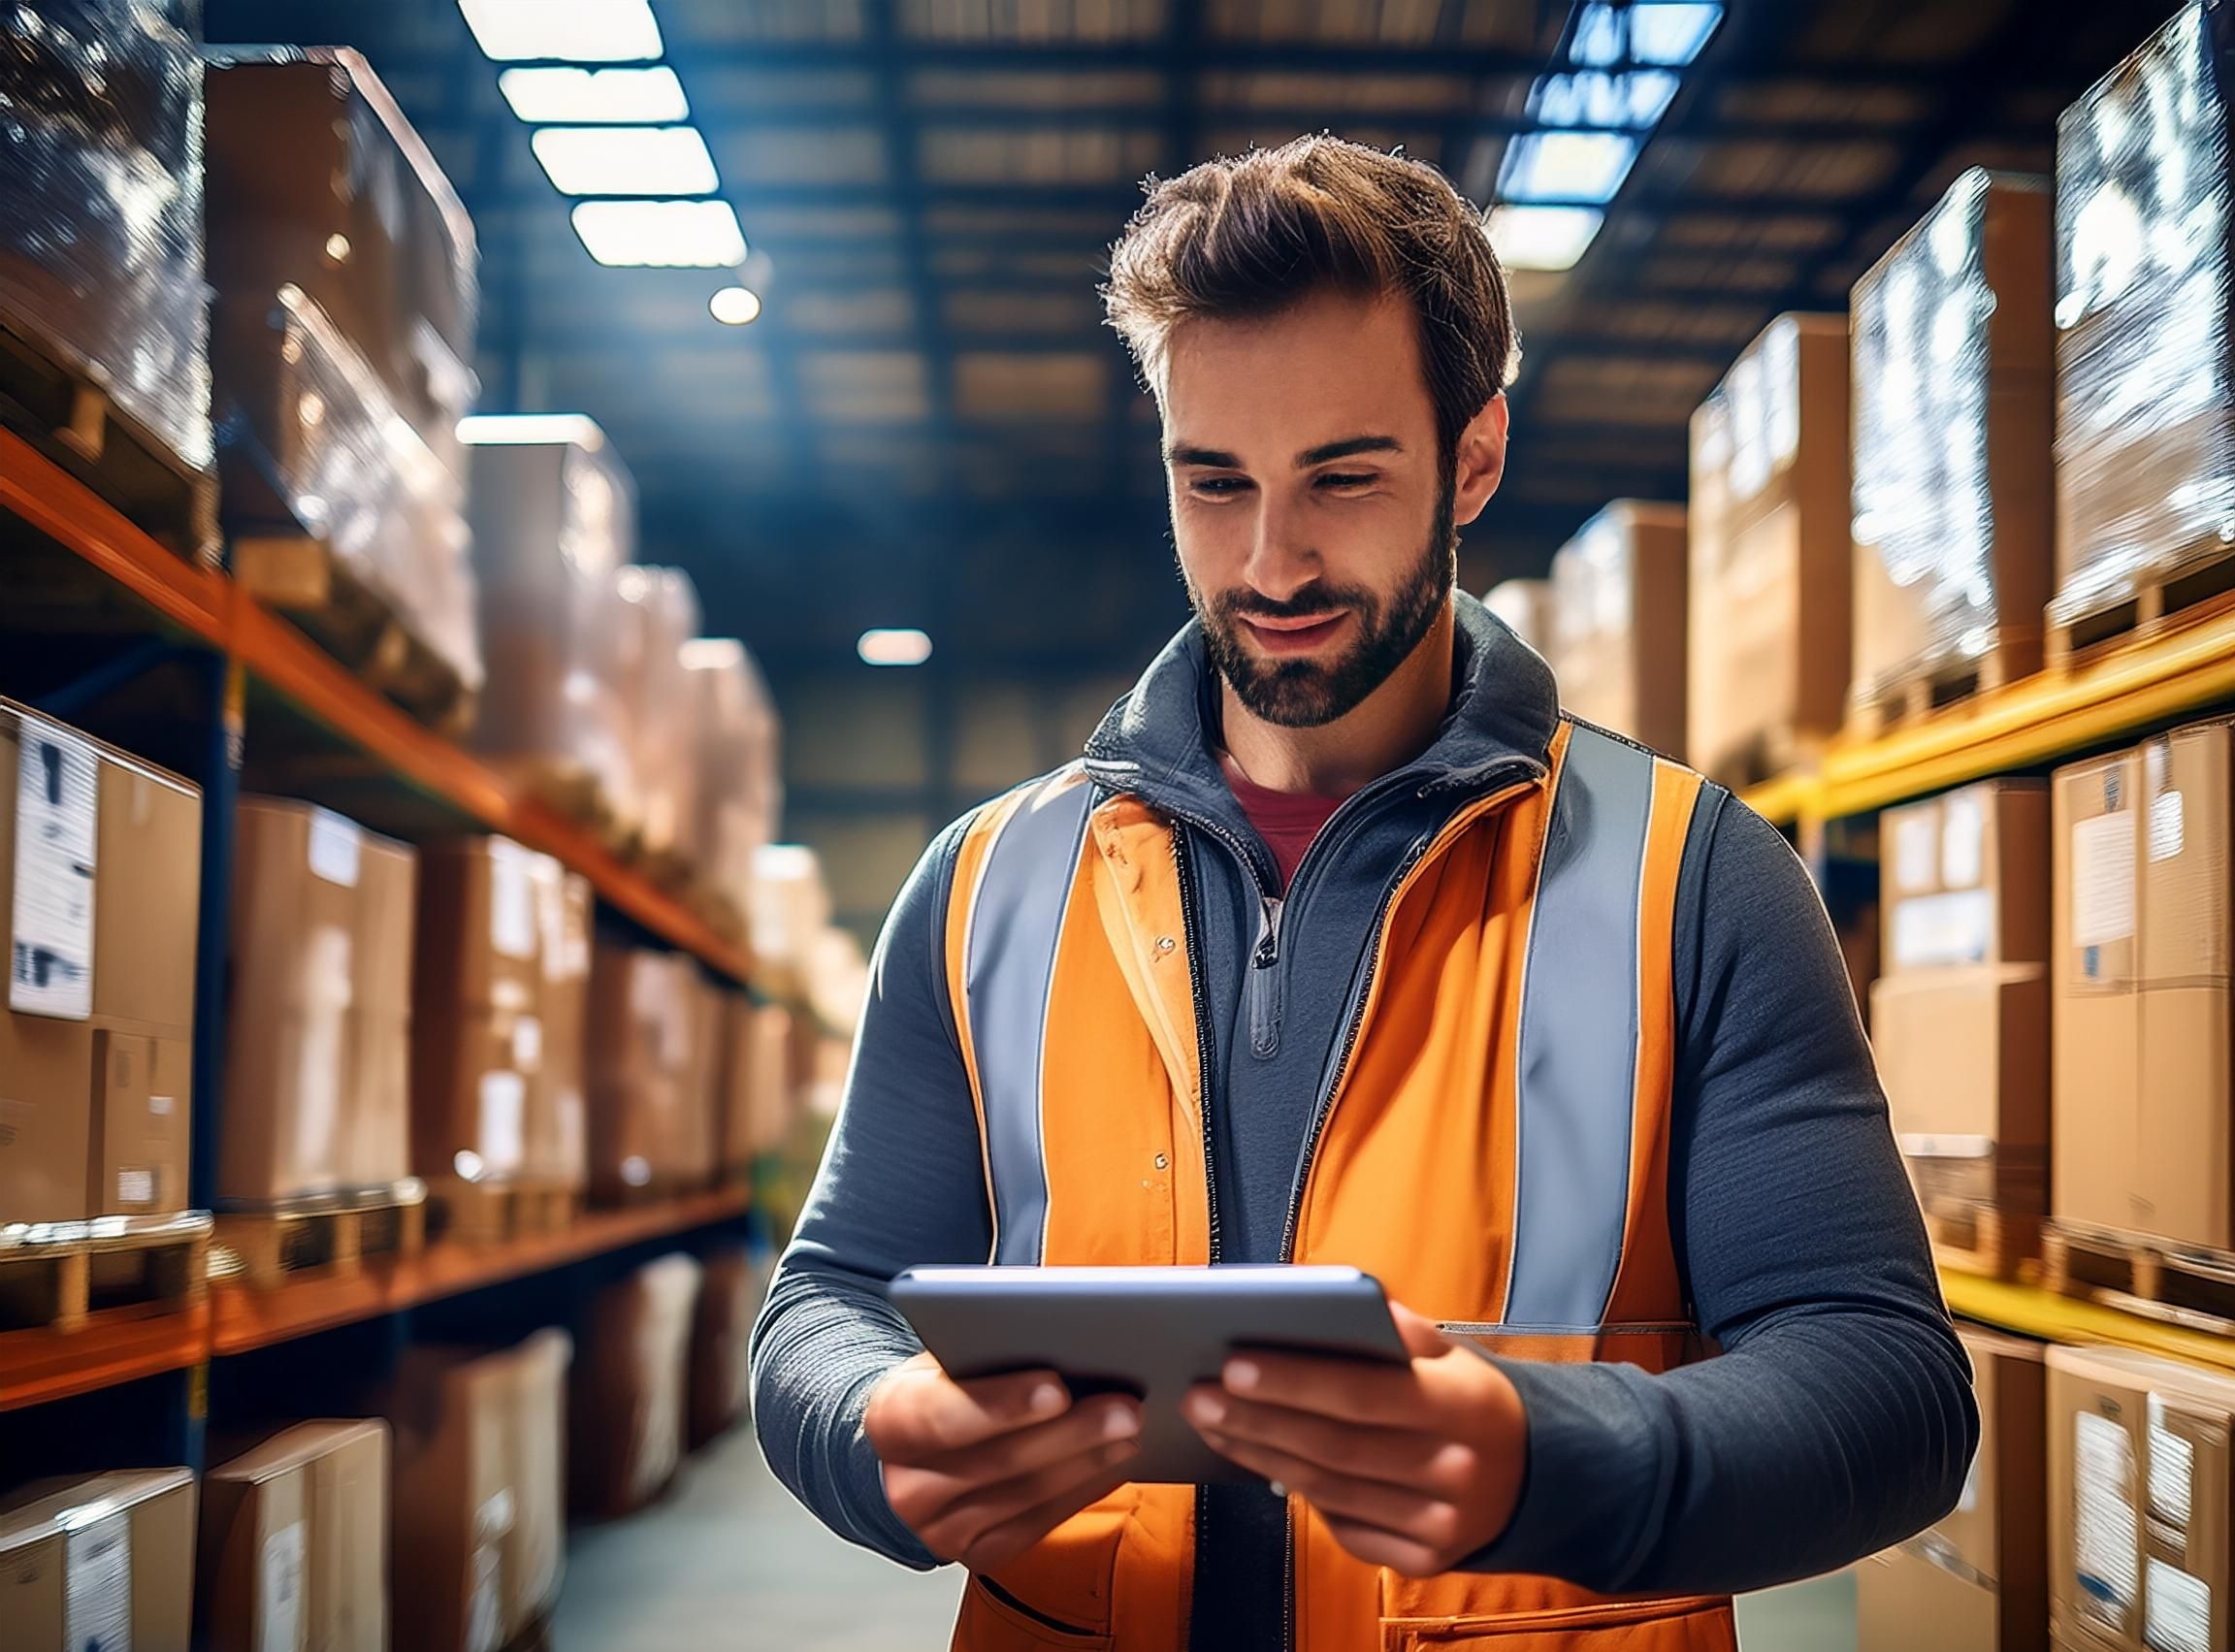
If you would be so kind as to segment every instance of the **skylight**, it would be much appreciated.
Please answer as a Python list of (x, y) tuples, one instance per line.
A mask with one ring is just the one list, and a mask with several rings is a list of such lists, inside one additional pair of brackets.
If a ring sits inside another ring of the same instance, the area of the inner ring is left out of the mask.
[(1603, 212), (1592, 207), (1504, 205), (1493, 208), (1487, 218), (1487, 234), (1502, 262), (1513, 270), (1561, 271), (1572, 267), (1596, 236), (1603, 220)]
[(648, 0), (460, 0), (460, 7), (485, 55), (497, 61), (620, 62), (651, 60), (662, 56), (663, 41)]
[(743, 262), (748, 249), (735, 213), (727, 202), (702, 200), (597, 200), (577, 203), (572, 211), (573, 228), (593, 257), (600, 264), (618, 267), (733, 267)]
[(1625, 62), (1680, 67), (1693, 62), (1722, 18), (1723, 5), (1686, 0), (1642, 0), (1625, 9), (1595, 2), (1582, 8), (1568, 57), (1577, 67), (1604, 67)]
[(711, 156), (700, 135), (691, 126), (647, 127), (541, 127), (533, 133), (532, 147), (558, 190), (568, 195), (675, 196), (711, 193), (720, 181)]
[(1597, 71), (1546, 76), (1537, 81), (1530, 98), (1530, 113), (1546, 127), (1650, 128), (1660, 120), (1681, 82), (1677, 74), (1664, 70), (1640, 70), (1619, 75)]
[(1622, 134), (1595, 132), (1539, 132), (1517, 139), (1506, 151), (1498, 185), (1500, 197), (1510, 202), (1605, 203), (1614, 195), (1638, 152), (1638, 140)]
[(591, 124), (595, 123), (665, 124), (688, 120), (690, 107), (673, 69), (661, 67), (592, 70), (572, 67), (511, 68), (501, 73), (499, 85), (518, 119), (539, 124)]

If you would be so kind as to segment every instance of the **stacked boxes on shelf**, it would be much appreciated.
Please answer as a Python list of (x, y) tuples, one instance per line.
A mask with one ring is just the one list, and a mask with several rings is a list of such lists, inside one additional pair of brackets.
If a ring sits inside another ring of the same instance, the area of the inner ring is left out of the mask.
[(497, 836), (434, 845), (422, 852), (413, 1018), (412, 1159), (418, 1173), (435, 1182), (517, 1183), (552, 1190), (579, 1190), (586, 1181), (587, 1127), (583, 1067), (591, 954), (591, 900), (587, 882), (553, 859)]
[(2052, 574), (2053, 458), (2052, 198), (2045, 180), (1991, 175), (1974, 168), (1856, 285), (1853, 295), (1854, 476), (1854, 695), (1857, 710), (1886, 720), (1979, 686), (1995, 686), (2040, 668), (2041, 622)]
[[(252, 461), (243, 442), (229, 443), (223, 474), (236, 574), (277, 604), (314, 614), (320, 634), (420, 709), (461, 716), (483, 682), (465, 503), (466, 466), (455, 429), (475, 396), (472, 360), (478, 303), (477, 252), (472, 225), (446, 178), (367, 62), (354, 51), (279, 49), (217, 52), (208, 74), (209, 272), (217, 295), (213, 347), (216, 407), (261, 448), (269, 467)], [(426, 653), (422, 662), (386, 657), (390, 620)], [(424, 687), (402, 672), (440, 677)]]
[(2231, 1147), (2229, 1032), (2235, 1010), (2230, 994), (2229, 854), (2234, 787), (2228, 723), (2212, 721), (2153, 737), (2138, 748), (2060, 768), (2055, 777), (2054, 1092), (2054, 1214), (2060, 1223), (2137, 1233), (2180, 1245), (2235, 1249), (2235, 1147)]
[(101, 1215), (164, 1216), (186, 1209), (191, 1107), (190, 1067), (200, 862), (201, 800), (195, 788), (19, 707), (0, 701), (0, 913), (7, 914), (11, 940), (8, 998), (0, 1008), (0, 1221), (57, 1222)]
[(1880, 829), (1885, 975), (1871, 989), (1872, 1038), (1895, 1130), (1937, 1242), (1996, 1272), (2034, 1251), (2038, 1222), (2047, 1210), (2049, 1168), (2049, 796), (2039, 781), (1985, 782), (1884, 814)]
[(741, 938), (751, 908), (755, 869), (761, 849), (774, 839), (781, 814), (777, 722), (766, 686), (749, 651), (735, 638), (693, 638), (682, 646), (680, 664), (690, 696), (696, 753), (694, 765), (697, 795), (696, 842), (699, 888), (710, 899), (722, 929)]
[[(9, 110), (8, 166), (0, 171), (0, 323), (9, 390), (46, 419), (83, 459), (100, 460), (108, 439), (103, 396), (160, 464), (164, 460), (191, 483), (212, 467), (207, 312), (203, 290), (203, 64), (193, 36), (199, 9), (180, 0), (152, 0), (128, 7), (90, 0), (62, 0), (10, 30), (0, 61), (0, 104)], [(135, 496), (146, 483), (108, 465), (100, 478), (116, 502), (184, 555), (214, 557), (216, 546), (208, 509), (148, 517)], [(67, 385), (22, 369), (23, 350), (67, 378)]]
[(12, 1652), (79, 1652), (116, 1646), (142, 1652), (189, 1652), (192, 1636), (197, 1485), (191, 1471), (177, 1468), (102, 1474), (78, 1481), (34, 1483), (0, 1507), (0, 1618)]
[(376, 836), (331, 811), (280, 798), (243, 797), (239, 803), (226, 1022), (226, 1114), (216, 1177), (220, 1196), (241, 1207), (269, 1206), (307, 1195), (388, 1187), (410, 1174), (409, 1053), (416, 856), (409, 847)]
[(720, 1064), (715, 1041), (717, 1001), (695, 961), (684, 955), (599, 940), (593, 951), (587, 1021), (586, 1090), (588, 1104), (589, 1186), (599, 1198), (623, 1200), (702, 1184), (712, 1177), (715, 1152), (714, 1086)]
[(1803, 751), (1840, 727), (1848, 685), (1851, 559), (1848, 332), (1844, 316), (1785, 315), (1749, 345), (1692, 421), (1687, 759), (1714, 780), (1743, 786), (1782, 771)]
[(213, 1652), (265, 1652), (265, 1648), (314, 1649), (318, 1652), (385, 1652), (388, 1646), (390, 1434), (383, 1420), (313, 1421), (283, 1430), (208, 1473), (202, 1488), (197, 1596), (204, 1643)]
[(1619, 500), (1600, 511), (1554, 556), (1552, 646), (1546, 656), (1555, 670), (1566, 710), (1679, 760), (1686, 738), (1687, 559), (1685, 507)]
[(648, 1504), (665, 1488), (680, 1462), (688, 1417), (691, 1342), (700, 1276), (699, 1263), (674, 1253), (648, 1264), (602, 1291), (593, 1306), (590, 1332), (576, 1369), (570, 1402), (569, 1477), (571, 1506), (592, 1516), (618, 1516)]
[(2235, 23), (2223, 7), (2188, 0), (2156, 34), (2064, 113), (2058, 124), (2056, 232), (2057, 591), (2049, 618), (2076, 646), (2117, 632), (2184, 601), (2183, 577), (2224, 560), (2235, 527), (2235, 407), (2225, 391), (2235, 345), (2235, 256), (2225, 236), (2199, 227), (2225, 222), (2235, 210), (2226, 86)]
[(623, 568), (617, 586), (626, 636), (620, 688), (629, 711), (632, 746), (637, 761), (643, 812), (638, 850), (655, 867), (671, 875), (687, 871), (696, 860), (698, 745), (695, 698), (682, 662), (682, 649), (700, 630), (700, 609), (693, 581), (679, 569), (639, 566)]
[(2046, 1476), (2049, 1445), (2043, 1345), (1965, 1326), (1959, 1331), (1973, 1368), (1981, 1422), (1980, 1444), (1957, 1508), (1926, 1532), (1861, 1564), (1857, 1573), (1857, 1644), (1860, 1652), (2038, 1652), (2048, 1644)]
[(1550, 656), (1558, 618), (1552, 580), (1520, 578), (1503, 581), (1487, 593), (1484, 601), (1489, 610), (1532, 649), (1540, 655)]

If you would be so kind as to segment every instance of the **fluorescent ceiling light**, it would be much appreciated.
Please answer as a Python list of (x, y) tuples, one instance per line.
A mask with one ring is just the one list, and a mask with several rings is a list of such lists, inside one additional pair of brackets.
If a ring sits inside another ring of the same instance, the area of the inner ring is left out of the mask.
[(1506, 205), (1494, 208), (1487, 220), (1488, 237), (1503, 262), (1513, 270), (1561, 271), (1571, 268), (1582, 255), (1603, 221), (1604, 212), (1593, 208)]
[(739, 284), (717, 290), (710, 298), (709, 308), (714, 318), (727, 325), (741, 326), (750, 324), (761, 314), (762, 307), (761, 298), (750, 289)]
[(663, 67), (592, 70), (568, 67), (510, 68), (500, 74), (499, 85), (517, 117), (532, 124), (638, 123), (664, 124), (688, 120), (690, 107), (673, 69)]
[(1619, 76), (1596, 71), (1544, 77), (1536, 83), (1531, 97), (1531, 113), (1539, 123), (1549, 127), (1651, 128), (1662, 118), (1680, 84), (1680, 77), (1666, 70), (1640, 70)]
[(1501, 171), (1497, 193), (1508, 201), (1603, 202), (1612, 198), (1636, 157), (1639, 143), (1633, 137), (1614, 133), (1542, 132), (1520, 137), (1508, 147)]
[(1693, 3), (1689, 0), (1642, 0), (1624, 11), (1601, 2), (1584, 6), (1568, 52), (1570, 62), (1580, 67), (1602, 67), (1624, 61), (1678, 67), (1692, 62), (1711, 36), (1722, 17), (1723, 6), (1715, 3)]
[(731, 268), (743, 261), (747, 246), (733, 210), (722, 201), (621, 201), (579, 202), (572, 211), (572, 225), (592, 257), (604, 266)]
[(697, 130), (688, 125), (664, 127), (544, 127), (533, 132), (531, 146), (557, 189), (570, 195), (672, 196), (711, 193), (720, 183), (712, 157)]
[(931, 640), (923, 631), (911, 629), (880, 629), (864, 632), (858, 642), (858, 656), (865, 664), (882, 666), (911, 666), (923, 664), (931, 655)]
[(603, 432), (589, 415), (574, 413), (541, 413), (534, 414), (481, 414), (465, 416), (457, 425), (458, 439), (468, 445), (537, 445), (570, 443), (594, 451), (603, 446)]
[(658, 58), (664, 50), (660, 32), (647, 0), (460, 0), (460, 9), (485, 55), (497, 61), (624, 62)]

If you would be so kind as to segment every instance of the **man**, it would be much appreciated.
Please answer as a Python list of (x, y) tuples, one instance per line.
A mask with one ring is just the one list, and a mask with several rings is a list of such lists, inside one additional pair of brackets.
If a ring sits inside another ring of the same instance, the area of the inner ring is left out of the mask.
[[(842, 1118), (756, 1333), (756, 1416), (775, 1471), (835, 1531), (914, 1567), (959, 1559), (971, 1571), (956, 1645), (1339, 1649), (1457, 1643), (1700, 1649), (1733, 1645), (1728, 1594), (1837, 1567), (1916, 1532), (1954, 1504), (1975, 1442), (1977, 1417), (1831, 933), (1805, 873), (1775, 832), (1718, 787), (1561, 714), (1545, 665), (1455, 585), (1456, 529), (1479, 515), (1503, 474), (1513, 332), (1503, 277), (1474, 211), (1426, 166), (1317, 137), (1158, 183), (1115, 250), (1106, 302), (1159, 402), (1180, 567), (1195, 614), (1068, 769), (973, 812), (931, 846), (888, 921)], [(1240, 1358), (1186, 1402), (1204, 1439), (1262, 1479), (1196, 1489), (1125, 1483), (1139, 1414), (1114, 1395), (1074, 1402), (1050, 1373), (957, 1384), (922, 1351), (880, 1286), (909, 1263), (1344, 1262), (1389, 1288), (1414, 1360), (1379, 1371), (1293, 1357)]]

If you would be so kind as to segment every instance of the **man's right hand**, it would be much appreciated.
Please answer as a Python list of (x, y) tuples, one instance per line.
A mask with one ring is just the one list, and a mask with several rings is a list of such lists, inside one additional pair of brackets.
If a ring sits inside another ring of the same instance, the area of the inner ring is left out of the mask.
[(927, 1351), (906, 1360), (886, 1376), (871, 1394), (863, 1427), (881, 1463), (885, 1491), (895, 1513), (938, 1558), (960, 1562), (974, 1572), (995, 1570), (1021, 1553), (1058, 1524), (1125, 1482), (1124, 1464), (1139, 1451), (1140, 1408), (1124, 1396), (1097, 1396), (1076, 1404), (1053, 1372), (1027, 1372), (956, 1383)]

